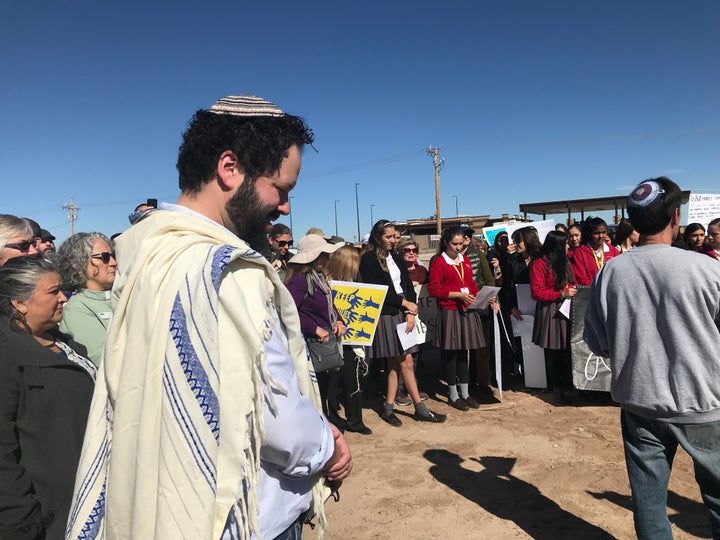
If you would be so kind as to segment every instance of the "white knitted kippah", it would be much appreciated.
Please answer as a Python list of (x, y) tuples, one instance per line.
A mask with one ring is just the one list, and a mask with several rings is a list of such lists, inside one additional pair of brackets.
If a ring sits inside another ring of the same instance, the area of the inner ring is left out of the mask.
[(658, 183), (654, 181), (644, 181), (639, 184), (631, 193), (628, 198), (627, 204), (628, 208), (645, 209), (655, 204), (661, 197), (664, 191)]
[(228, 114), (236, 116), (270, 116), (272, 117), (281, 116), (285, 113), (271, 102), (255, 96), (245, 95), (231, 96), (225, 97), (217, 101), (214, 105), (210, 107), (209, 111), (218, 114)]

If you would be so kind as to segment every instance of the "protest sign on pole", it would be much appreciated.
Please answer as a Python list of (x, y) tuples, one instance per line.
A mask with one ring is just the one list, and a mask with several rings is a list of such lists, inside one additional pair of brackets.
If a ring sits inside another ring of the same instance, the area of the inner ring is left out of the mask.
[(387, 290), (387, 286), (352, 282), (332, 281), (331, 286), (333, 293), (333, 301), (348, 329), (342, 339), (342, 345), (354, 345), (367, 346), (371, 345)]
[(692, 193), (689, 198), (688, 215), (687, 223), (700, 223), (707, 230), (709, 222), (716, 218), (720, 218), (720, 194), (696, 194)]

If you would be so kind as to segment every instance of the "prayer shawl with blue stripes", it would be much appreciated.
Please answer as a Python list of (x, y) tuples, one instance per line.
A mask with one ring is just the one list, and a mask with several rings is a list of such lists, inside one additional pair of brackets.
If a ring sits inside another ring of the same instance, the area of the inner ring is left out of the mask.
[[(121, 236), (116, 243), (120, 271), (113, 290), (115, 307), (95, 390), (78, 471), (66, 537), (73, 539), (115, 538), (150, 539), (219, 539), (231, 510), (244, 539), (257, 532), (257, 501), (255, 489), (259, 476), (264, 396), (261, 383), (277, 388), (266, 368), (264, 343), (278, 315), (284, 323), (301, 391), (319, 406), (317, 386), (306, 354), (294, 301), (272, 267), (258, 254), (227, 230), (211, 222), (184, 213), (159, 210), (153, 212)], [(313, 489), (313, 500), (321, 531), (326, 524), (322, 505), (329, 491), (319, 477)]]

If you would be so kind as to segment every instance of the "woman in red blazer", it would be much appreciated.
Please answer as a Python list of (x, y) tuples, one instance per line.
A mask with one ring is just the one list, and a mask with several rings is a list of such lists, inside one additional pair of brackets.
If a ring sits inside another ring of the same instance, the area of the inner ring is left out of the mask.
[(606, 222), (597, 216), (586, 220), (583, 229), (583, 245), (575, 249), (570, 260), (577, 285), (591, 285), (595, 275), (609, 259), (620, 254), (616, 248), (608, 243), (608, 231)]
[(577, 293), (574, 283), (573, 273), (566, 253), (567, 235), (559, 231), (549, 231), (543, 244), (541, 257), (533, 261), (530, 266), (530, 280), (531, 296), (536, 302), (536, 307), (532, 341), (544, 349), (548, 387), (552, 387), (558, 400), (562, 403), (569, 402), (563, 390), (570, 385), (567, 381), (570, 371), (569, 320), (559, 310), (563, 302)]
[(473, 303), (479, 290), (474, 280), (472, 268), (468, 259), (461, 253), (464, 247), (464, 232), (459, 226), (443, 230), (439, 252), (430, 263), (428, 290), (430, 295), (438, 299), (438, 305), (441, 309), (437, 324), (435, 345), (441, 349), (441, 358), (445, 370), (449, 393), (449, 404), (460, 411), (479, 408), (478, 402), (469, 396), (468, 357), (468, 350), (477, 349), (485, 346), (479, 313), (475, 310), (467, 310), (468, 306)]

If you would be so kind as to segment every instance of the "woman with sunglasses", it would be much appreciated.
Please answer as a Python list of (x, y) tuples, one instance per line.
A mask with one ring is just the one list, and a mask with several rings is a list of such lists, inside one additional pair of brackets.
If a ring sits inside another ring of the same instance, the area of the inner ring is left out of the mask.
[(12, 258), (36, 254), (37, 252), (33, 235), (31, 228), (27, 221), (12, 215), (6, 214), (0, 214), (0, 267)]
[(58, 540), (63, 538), (71, 501), (76, 469), (79, 459), (88, 413), (93, 392), (96, 368), (84, 355), (84, 348), (59, 332), (58, 327), (66, 298), (61, 289), (61, 281), (56, 266), (46, 259), (35, 256), (14, 258), (0, 268), (0, 450), (0, 539), (33, 539)]
[(419, 251), (416, 242), (409, 238), (407, 238), (398, 242), (396, 250), (402, 257), (408, 271), (413, 286), (421, 285), (427, 282), (428, 274), (428, 270), (419, 263), (418, 255)]
[(265, 257), (273, 266), (276, 269), (281, 280), (285, 281), (288, 268), (288, 262), (293, 255), (290, 250), (293, 246), (292, 232), (289, 227), (281, 223), (276, 223), (272, 228), (268, 235), (268, 248), (262, 253)]
[(413, 402), (415, 408), (414, 419), (418, 421), (440, 423), (446, 420), (445, 416), (429, 410), (421, 400), (415, 377), (412, 354), (417, 351), (417, 346), (404, 350), (397, 333), (397, 326), (406, 322), (406, 332), (413, 332), (418, 311), (415, 292), (404, 261), (394, 251), (396, 247), (394, 224), (387, 220), (380, 220), (373, 225), (368, 244), (368, 251), (362, 255), (360, 263), (361, 282), (386, 285), (388, 288), (371, 348), (373, 358), (378, 360), (386, 357), (388, 370), (386, 399), (381, 414), (382, 419), (397, 428), (403, 424), (394, 412), (394, 407), (398, 386), (398, 376), (402, 374), (406, 390)]
[(110, 240), (100, 232), (78, 233), (65, 240), (58, 252), (58, 263), (63, 282), (64, 289), (73, 293), (66, 305), (60, 329), (87, 348), (89, 357), (95, 365), (99, 366), (104, 346), (107, 328), (111, 318), (111, 291), (116, 274), (117, 264)]

